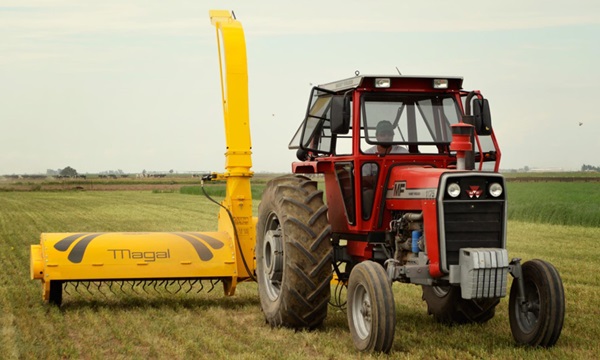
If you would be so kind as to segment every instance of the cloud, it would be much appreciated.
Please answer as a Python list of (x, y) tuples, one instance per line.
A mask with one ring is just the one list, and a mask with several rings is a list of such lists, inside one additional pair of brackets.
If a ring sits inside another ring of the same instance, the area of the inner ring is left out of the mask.
[(598, 3), (591, 1), (574, 1), (567, 7), (560, 4), (550, 4), (546, 1), (520, 1), (511, 0), (499, 2), (480, 2), (475, 6), (471, 1), (425, 1), (418, 4), (398, 1), (384, 1), (370, 2), (367, 7), (363, 1), (321, 1), (318, 6), (312, 6), (306, 2), (298, 2), (294, 4), (256, 6), (252, 8), (244, 9), (244, 17), (239, 16), (242, 21), (252, 20), (248, 30), (255, 35), (313, 34), (342, 33), (390, 33), (441, 32), (498, 31), (546, 28), (590, 24), (600, 24), (600, 16), (598, 11), (584, 11), (582, 7), (599, 9)]
[[(362, 1), (309, 1), (285, 3), (277, 1), (263, 1), (259, 3), (237, 3), (234, 10), (249, 32), (256, 36), (303, 34), (349, 33), (364, 32), (370, 33), (385, 32), (401, 33), (449, 31), (453, 32), (528, 29), (600, 23), (599, 12), (580, 10), (583, 5), (598, 8), (593, 1), (574, 1), (567, 7), (542, 1), (526, 1), (510, 0), (499, 3), (480, 3), (475, 6), (469, 1), (429, 1), (418, 4), (395, 1), (378, 1), (367, 4)], [(72, 35), (120, 33), (189, 36), (206, 36), (206, 32), (198, 30), (211, 26), (207, 19), (209, 6), (192, 1), (172, 1), (167, 4), (143, 1), (79, 1), (54, 1), (50, 4), (44, 1), (21, 1), (17, 7), (0, 7), (0, 28), (7, 32), (19, 32), (21, 38), (43, 38)], [(232, 4), (215, 1), (210, 4), (210, 8), (228, 8)]]
[(185, 35), (190, 28), (197, 28), (198, 19), (181, 13), (171, 18), (166, 14), (161, 14), (160, 9), (119, 2), (95, 2), (91, 4), (75, 4), (52, 6), (42, 5), (23, 7), (13, 11), (0, 8), (0, 28), (10, 34), (15, 34), (23, 39), (44, 39), (61, 36), (88, 34), (133, 33), (150, 35), (155, 34), (170, 34)]
[[(7, 85), (0, 89), (0, 122), (12, 124), (0, 146), (0, 154), (18, 148), (0, 159), (0, 171), (43, 171), (47, 167), (67, 166), (66, 160), (73, 158), (68, 148), (75, 148), (88, 156), (86, 165), (68, 164), (79, 169), (88, 166), (90, 171), (112, 168), (222, 168), (222, 125), (214, 28), (207, 17), (209, 8), (231, 9), (232, 1), (158, 1), (24, 0), (11, 2), (17, 6), (0, 6), (0, 80)], [(355, 69), (393, 69), (397, 64), (404, 73), (458, 73), (494, 100), (495, 125), (508, 153), (516, 125), (530, 130), (521, 142), (517, 137), (516, 149), (527, 151), (529, 133), (546, 131), (534, 115), (547, 103), (568, 104), (593, 102), (593, 92), (559, 92), (553, 84), (591, 90), (596, 82), (594, 42), (600, 20), (597, 1), (570, 1), (568, 6), (540, 1), (478, 2), (460, 0), (411, 2), (384, 0), (370, 2), (347, 0), (287, 2), (268, 0), (258, 2), (238, 1), (233, 4), (236, 15), (243, 24), (248, 42), (251, 92), (250, 96), (256, 170), (288, 170), (293, 153), (284, 151), (304, 112), (309, 81), (317, 83), (353, 73)], [(67, 148), (45, 147), (49, 138), (55, 143), (72, 129), (89, 134)], [(527, 96), (515, 96), (514, 89), (532, 89), (543, 103), (533, 105)], [(93, 139), (121, 155), (104, 154), (88, 144)], [(145, 129), (144, 141), (139, 143), (122, 137), (137, 136), (139, 129)], [(340, 50), (357, 44), (364, 48), (347, 55)], [(265, 137), (275, 127), (286, 136)], [(580, 106), (565, 106), (576, 119)], [(149, 143), (157, 155), (149, 154), (142, 145)], [(284, 78), (286, 91), (274, 91)], [(581, 128), (596, 135), (592, 123)], [(520, 162), (520, 156), (506, 156), (507, 161)], [(370, 55), (389, 45), (380, 57)], [(218, 156), (204, 151), (218, 148)], [(548, 31), (521, 31), (530, 29), (552, 29)], [(548, 94), (561, 95), (557, 101)], [(546, 74), (555, 74), (551, 83)]]

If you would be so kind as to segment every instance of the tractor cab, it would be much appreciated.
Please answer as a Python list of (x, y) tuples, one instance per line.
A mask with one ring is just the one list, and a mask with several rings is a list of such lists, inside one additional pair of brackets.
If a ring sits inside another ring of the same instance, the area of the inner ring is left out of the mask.
[[(499, 170), (500, 152), (492, 130), (488, 101), (477, 91), (469, 92), (462, 90), (462, 77), (382, 76), (357, 76), (352, 78), (317, 86), (312, 89), (306, 116), (289, 145), (290, 149), (296, 149), (299, 161), (293, 164), (293, 173), (324, 173), (327, 202), (336, 206), (328, 208), (333, 232), (374, 237), (383, 236), (381, 232), (391, 219), (386, 207), (411, 206), (409, 202), (386, 202), (387, 192), (403, 191), (392, 177), (398, 168), (426, 168), (433, 174), (433, 178), (421, 177), (420, 188), (436, 188), (440, 172), (456, 168), (457, 161), (456, 152), (451, 150), (452, 124), (465, 123), (473, 125), (472, 150), (467, 152), (466, 170)], [(413, 198), (422, 198), (420, 192), (413, 191)]]

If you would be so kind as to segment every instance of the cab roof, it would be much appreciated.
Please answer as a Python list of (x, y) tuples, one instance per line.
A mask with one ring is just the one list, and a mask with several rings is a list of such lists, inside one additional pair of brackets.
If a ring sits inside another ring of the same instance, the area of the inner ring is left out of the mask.
[(438, 90), (433, 87), (434, 80), (439, 79), (448, 79), (448, 88), (442, 90), (461, 90), (462, 86), (463, 78), (454, 76), (432, 76), (398, 75), (362, 75), (324, 84), (317, 87), (336, 92), (341, 92), (358, 88), (371, 88), (375, 89), (375, 79), (382, 79), (380, 78), (390, 79), (391, 89), (408, 91), (413, 90), (417, 91), (430, 90)]

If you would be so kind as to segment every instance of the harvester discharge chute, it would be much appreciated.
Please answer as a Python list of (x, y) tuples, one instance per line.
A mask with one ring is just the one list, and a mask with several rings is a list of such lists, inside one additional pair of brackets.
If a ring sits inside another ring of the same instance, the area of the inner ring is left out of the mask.
[(248, 109), (247, 65), (244, 35), (241, 24), (226, 11), (210, 11), (211, 22), (216, 27), (221, 76), (223, 105), (227, 146), (225, 172), (221, 174), (214, 173), (207, 176), (203, 180), (226, 180), (226, 195), (221, 204), (217, 232), (198, 232), (72, 233), (42, 233), (40, 245), (31, 245), (31, 278), (41, 280), (43, 284), (43, 300), (60, 305), (64, 288), (71, 283), (76, 290), (79, 283), (98, 285), (107, 281), (110, 289), (115, 281), (120, 288), (125, 282), (134, 285), (145, 283), (153, 287), (157, 285), (187, 282), (189, 286), (206, 280), (213, 284), (218, 281), (223, 282), (225, 295), (233, 295), (238, 282), (253, 278), (254, 268), (255, 220), (252, 215), (252, 200), (250, 187), (251, 169), (251, 148)]

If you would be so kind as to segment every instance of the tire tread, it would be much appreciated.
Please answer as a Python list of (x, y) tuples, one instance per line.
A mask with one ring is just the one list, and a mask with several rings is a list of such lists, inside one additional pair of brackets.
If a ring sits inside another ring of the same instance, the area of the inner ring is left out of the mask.
[[(321, 325), (326, 317), (330, 295), (330, 283), (332, 276), (331, 264), (332, 258), (332, 248), (329, 242), (331, 231), (327, 218), (327, 207), (323, 202), (323, 192), (317, 189), (317, 183), (307, 177), (296, 175), (285, 175), (269, 181), (263, 195), (263, 199), (259, 206), (259, 221), (257, 225), (257, 248), (261, 246), (266, 218), (270, 213), (275, 213), (282, 230), (284, 253), (283, 277), (279, 296), (276, 301), (272, 301), (262, 293), (260, 279), (259, 283), (259, 293), (261, 300), (261, 306), (267, 323), (275, 327), (283, 326), (298, 329), (312, 329)], [(257, 273), (260, 273), (261, 252), (257, 250)]]

